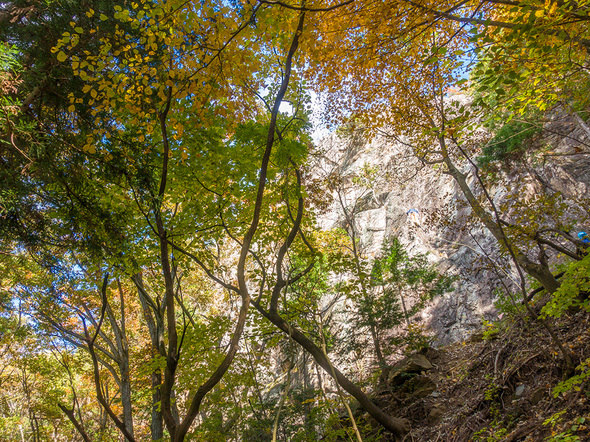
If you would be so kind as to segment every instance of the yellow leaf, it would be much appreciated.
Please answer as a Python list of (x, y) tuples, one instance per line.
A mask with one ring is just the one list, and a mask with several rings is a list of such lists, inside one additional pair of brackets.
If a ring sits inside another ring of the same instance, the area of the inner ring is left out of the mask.
[(60, 62), (63, 62), (67, 59), (67, 55), (62, 51), (60, 51), (57, 56), (57, 60)]
[(68, 111), (70, 112), (74, 112), (75, 111), (75, 107), (76, 106), (72, 105), (68, 107)]
[(544, 10), (540, 9), (542, 10), (539, 10), (535, 11), (535, 16), (538, 18), (542, 17), (544, 14)]

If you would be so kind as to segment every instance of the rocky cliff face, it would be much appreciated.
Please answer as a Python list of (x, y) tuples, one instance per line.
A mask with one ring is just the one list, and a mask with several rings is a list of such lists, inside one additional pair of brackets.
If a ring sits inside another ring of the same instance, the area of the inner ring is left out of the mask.
[[(407, 148), (383, 134), (368, 142), (359, 130), (349, 133), (333, 133), (322, 140), (319, 147), (320, 154), (312, 173), (317, 177), (339, 180), (338, 190), (332, 192), (332, 203), (322, 214), (319, 221), (323, 228), (346, 227), (347, 219), (352, 220), (359, 239), (362, 252), (368, 256), (378, 254), (384, 239), (396, 235), (411, 254), (428, 253), (429, 261), (437, 266), (439, 271), (458, 276), (454, 291), (435, 300), (412, 320), (424, 323), (437, 335), (439, 345), (463, 339), (472, 331), (481, 327), (482, 319), (492, 320), (498, 317), (494, 307), (494, 289), (500, 285), (499, 275), (484, 269), (490, 262), (486, 255), (498, 260), (496, 241), (480, 223), (466, 221), (470, 211), (464, 203), (463, 195), (453, 179), (430, 166), (422, 166)], [(576, 208), (588, 218), (588, 203), (583, 201), (590, 195), (590, 136), (576, 120), (557, 119), (545, 126), (545, 130), (535, 141), (532, 154), (509, 173), (501, 175), (494, 186), (489, 189), (496, 203), (501, 205), (515, 189), (525, 197), (533, 197), (540, 192), (561, 192), (567, 200), (568, 207)], [(573, 221), (574, 228), (583, 229), (585, 220), (579, 219)], [(508, 281), (516, 276), (507, 264)], [(475, 177), (471, 172), (468, 176), (474, 188)], [(406, 213), (411, 209), (417, 209), (418, 216)]]

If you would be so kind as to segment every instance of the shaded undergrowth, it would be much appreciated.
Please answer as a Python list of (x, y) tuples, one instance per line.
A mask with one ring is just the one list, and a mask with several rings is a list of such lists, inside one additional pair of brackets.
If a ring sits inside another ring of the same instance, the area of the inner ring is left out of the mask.
[[(472, 335), (468, 340), (438, 349), (430, 349), (423, 352), (434, 368), (416, 376), (428, 377), (436, 387), (428, 394), (404, 394), (402, 389), (392, 388), (376, 397), (375, 401), (393, 415), (408, 418), (413, 430), (404, 438), (404, 442), (415, 441), (427, 442), (500, 441), (508, 442), (525, 441), (565, 441), (569, 442), (590, 440), (590, 393), (587, 382), (578, 370), (574, 373), (568, 373), (560, 353), (555, 350), (549, 337), (539, 325), (526, 319), (516, 318), (489, 324), (486, 329)], [(569, 347), (578, 365), (590, 358), (590, 343), (589, 312), (579, 312), (559, 319), (555, 327)], [(385, 441), (394, 440), (389, 436), (385, 435), (371, 439)]]

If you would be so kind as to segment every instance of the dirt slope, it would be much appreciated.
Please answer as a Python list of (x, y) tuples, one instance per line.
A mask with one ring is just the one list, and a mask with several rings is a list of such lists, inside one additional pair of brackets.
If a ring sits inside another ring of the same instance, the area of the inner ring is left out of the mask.
[[(410, 420), (413, 429), (403, 441), (435, 442), (492, 441), (590, 441), (590, 390), (588, 381), (564, 393), (554, 395), (554, 388), (564, 380), (580, 374), (580, 370), (568, 373), (562, 355), (552, 344), (545, 331), (539, 325), (523, 318), (513, 318), (487, 325), (486, 329), (474, 334), (465, 342), (459, 342), (440, 349), (428, 349), (422, 353), (431, 364), (431, 369), (396, 376), (388, 390), (381, 393), (375, 400), (393, 415), (402, 416)], [(556, 322), (554, 327), (572, 353), (576, 366), (590, 357), (590, 313), (580, 312)], [(377, 436), (374, 440), (393, 440), (388, 436)]]

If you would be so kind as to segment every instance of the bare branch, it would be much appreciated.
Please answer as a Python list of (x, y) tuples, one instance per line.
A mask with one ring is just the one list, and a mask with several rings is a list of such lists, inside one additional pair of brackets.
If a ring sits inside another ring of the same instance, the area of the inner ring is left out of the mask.
[(259, 4), (277, 5), (288, 9), (305, 12), (328, 12), (352, 3), (355, 1), (353, 0), (348, 0), (342, 3), (333, 6), (322, 8), (310, 8), (302, 6), (296, 6), (285, 3), (280, 1), (268, 0), (259, 0)]

